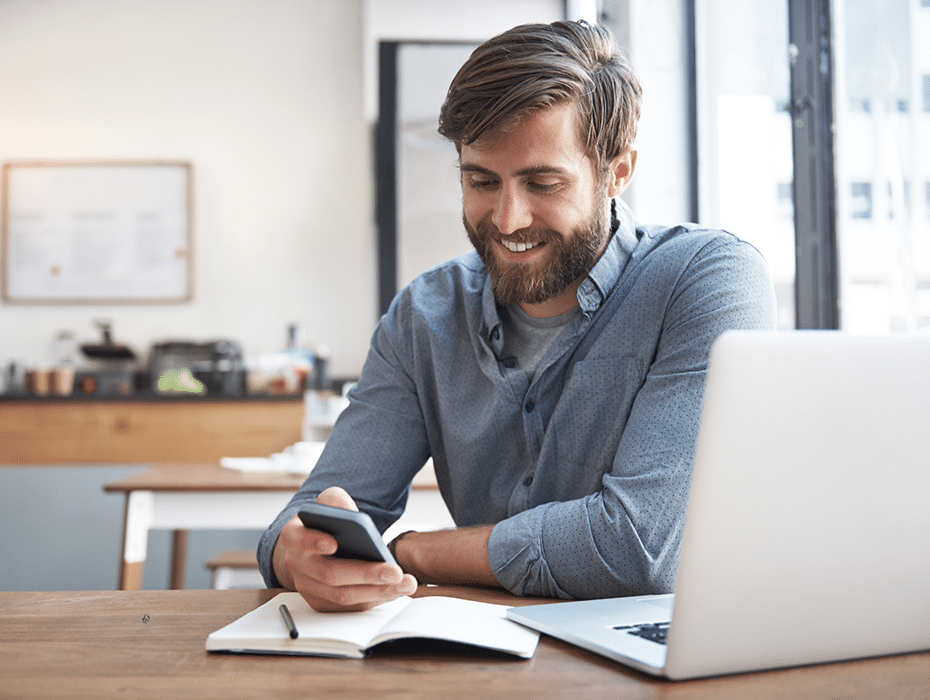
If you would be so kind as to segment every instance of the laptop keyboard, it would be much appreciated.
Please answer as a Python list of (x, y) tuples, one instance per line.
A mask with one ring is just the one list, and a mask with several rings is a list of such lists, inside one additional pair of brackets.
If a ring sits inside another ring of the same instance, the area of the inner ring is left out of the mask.
[(660, 644), (665, 645), (667, 641), (667, 634), (670, 622), (660, 622), (658, 623), (652, 623), (636, 625), (632, 625), (614, 626), (613, 629), (623, 631), (627, 633)]

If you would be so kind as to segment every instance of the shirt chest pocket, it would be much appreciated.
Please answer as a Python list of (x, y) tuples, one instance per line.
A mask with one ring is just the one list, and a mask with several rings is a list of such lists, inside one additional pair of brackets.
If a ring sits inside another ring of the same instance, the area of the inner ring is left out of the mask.
[(612, 461), (637, 394), (644, 381), (644, 363), (639, 357), (630, 356), (621, 358), (594, 358), (577, 363), (564, 387), (550, 426), (555, 433), (559, 462), (567, 461), (580, 465), (600, 464), (609, 467)]

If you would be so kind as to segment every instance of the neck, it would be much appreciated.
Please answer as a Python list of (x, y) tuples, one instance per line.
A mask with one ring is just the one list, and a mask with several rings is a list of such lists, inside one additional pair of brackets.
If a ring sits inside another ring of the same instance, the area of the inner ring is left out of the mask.
[(577, 291), (582, 281), (586, 275), (582, 275), (554, 297), (536, 304), (524, 303), (519, 304), (520, 308), (529, 316), (535, 318), (549, 318), (557, 316), (578, 306)]

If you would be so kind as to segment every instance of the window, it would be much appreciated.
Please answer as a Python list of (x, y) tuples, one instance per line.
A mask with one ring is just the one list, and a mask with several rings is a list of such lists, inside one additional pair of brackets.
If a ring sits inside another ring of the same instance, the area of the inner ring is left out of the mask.
[[(837, 328), (857, 332), (910, 331), (930, 326), (930, 82), (930, 0), (781, 0), (693, 0), (697, 65), (697, 83), (700, 222), (729, 229), (755, 244), (766, 256), (776, 284), (780, 327)], [(910, 183), (922, 182), (922, 196), (912, 196)]]
[(781, 182), (776, 184), (776, 191), (777, 207), (776, 211), (777, 219), (782, 222), (793, 222), (794, 214), (792, 186), (792, 182)]
[(698, 122), (699, 204), (698, 211), (700, 223), (728, 230), (757, 247), (767, 260), (776, 288), (779, 328), (795, 327), (794, 303), (795, 261), (792, 144), (790, 101), (787, 4), (763, 0), (699, 0), (695, 3)]
[[(909, 183), (930, 181), (930, 140), (926, 114), (930, 111), (930, 45), (930, 18), (909, 0), (833, 0), (834, 31), (835, 149), (837, 206), (836, 235), (839, 274), (840, 328), (856, 332), (878, 332), (913, 331), (930, 325), (930, 238), (926, 216), (919, 215)], [(922, 104), (921, 111), (906, 109), (910, 105)], [(870, 103), (869, 111), (861, 110), (862, 103)]]
[(872, 218), (872, 190), (871, 183), (865, 182), (855, 182), (851, 184), (851, 194), (850, 215), (852, 219), (863, 219), (867, 220)]

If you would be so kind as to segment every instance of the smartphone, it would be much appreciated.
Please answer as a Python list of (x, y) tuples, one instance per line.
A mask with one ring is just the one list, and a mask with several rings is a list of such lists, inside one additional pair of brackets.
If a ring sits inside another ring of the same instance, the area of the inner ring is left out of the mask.
[(396, 562), (370, 517), (365, 513), (314, 503), (302, 505), (297, 513), (305, 527), (323, 531), (331, 535), (336, 539), (338, 548), (334, 556), (372, 561)]

